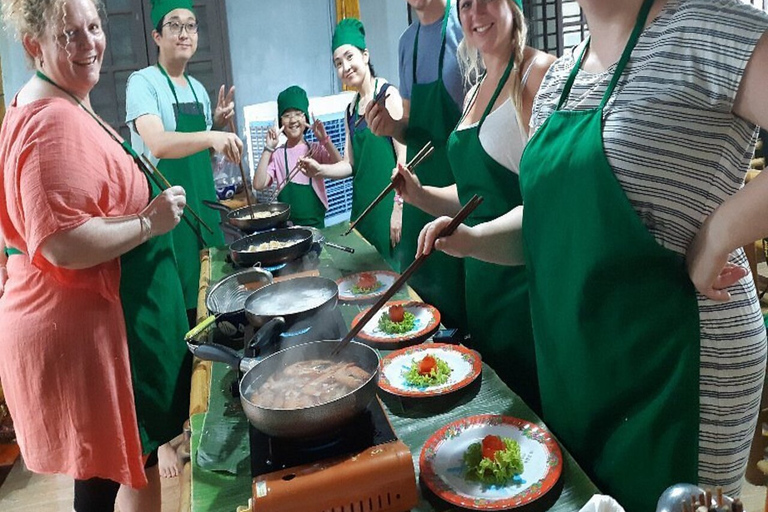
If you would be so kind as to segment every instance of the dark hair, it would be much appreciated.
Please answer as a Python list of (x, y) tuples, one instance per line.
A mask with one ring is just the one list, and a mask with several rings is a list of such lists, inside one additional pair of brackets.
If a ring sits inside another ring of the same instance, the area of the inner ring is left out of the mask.
[(369, 56), (369, 61), (368, 65), (371, 75), (371, 76), (375, 78), (376, 76), (375, 70)]

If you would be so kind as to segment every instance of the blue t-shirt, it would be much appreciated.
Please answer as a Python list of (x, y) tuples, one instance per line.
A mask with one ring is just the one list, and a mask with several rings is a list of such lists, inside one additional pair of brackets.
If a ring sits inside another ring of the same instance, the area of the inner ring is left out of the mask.
[[(460, 109), (462, 108), (464, 96), (466, 92), (456, 56), (458, 46), (463, 38), (463, 33), (458, 18), (454, 1), (451, 10), (446, 29), (446, 45), (443, 68), (443, 80), (445, 87)], [(429, 25), (420, 25), (416, 75), (417, 83), (430, 83), (437, 80), (443, 17)], [(399, 41), (399, 73), (400, 82), (399, 91), (403, 99), (410, 100), (413, 81), (413, 49), (417, 30), (420, 24), (417, 18), (402, 34)]]
[[(152, 114), (161, 118), (165, 131), (176, 131), (176, 119), (174, 111), (174, 96), (166, 78), (157, 66), (151, 66), (131, 74), (128, 79), (126, 89), (126, 121), (131, 131), (131, 144), (139, 155), (143, 153), (149, 156), (153, 163), (157, 163), (157, 159), (153, 156), (135, 129), (134, 121), (139, 117), (146, 114)], [(212, 125), (211, 102), (207, 92), (202, 84), (192, 77), (188, 77), (192, 88), (187, 85), (174, 84), (181, 111), (189, 113), (196, 113), (195, 95), (203, 107), (207, 128), (210, 129)]]

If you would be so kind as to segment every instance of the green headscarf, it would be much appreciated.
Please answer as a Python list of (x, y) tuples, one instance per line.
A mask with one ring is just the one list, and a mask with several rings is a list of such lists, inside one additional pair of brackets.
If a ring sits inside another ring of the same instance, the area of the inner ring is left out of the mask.
[(517, 5), (520, 9), (522, 11), (523, 11), (523, 7), (522, 0), (514, 0)]
[(349, 44), (361, 50), (367, 50), (365, 38), (365, 30), (361, 21), (355, 18), (345, 18), (340, 21), (335, 28), (332, 40), (332, 52), (342, 45)]
[(309, 115), (308, 111), (309, 103), (307, 94), (305, 90), (297, 85), (293, 85), (280, 92), (277, 99), (278, 115), (278, 122), (279, 126), (283, 126), (280, 117), (287, 109), (296, 109), (302, 111), (305, 115), (308, 123), (309, 121)]
[(162, 20), (165, 15), (174, 10), (180, 8), (186, 9), (191, 11), (194, 13), (192, 0), (152, 0), (151, 19), (154, 27), (157, 27), (158, 23)]

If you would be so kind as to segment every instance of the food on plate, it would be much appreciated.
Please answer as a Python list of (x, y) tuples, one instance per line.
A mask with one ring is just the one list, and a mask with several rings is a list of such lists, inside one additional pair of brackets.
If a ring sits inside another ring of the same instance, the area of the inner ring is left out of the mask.
[(371, 374), (352, 362), (336, 362), (318, 359), (299, 362), (291, 364), (270, 376), (250, 397), (251, 402), (258, 406), (273, 409), (297, 409), (319, 405), (339, 398), (358, 388), (370, 378)]
[(404, 375), (404, 379), (407, 384), (418, 387), (426, 387), (444, 384), (450, 376), (452, 370), (444, 360), (429, 354), (419, 360), (414, 359), (409, 368)]
[(275, 250), (285, 248), (294, 245), (299, 242), (295, 241), (278, 241), (272, 240), (272, 241), (249, 245), (244, 252), (260, 252), (270, 250)]
[(465, 478), (490, 485), (506, 485), (510, 483), (521, 483), (519, 476), (523, 471), (523, 462), (519, 443), (513, 439), (500, 437), (495, 435), (487, 435), (479, 442), (471, 444), (463, 455), (463, 459), (465, 467)]
[(260, 219), (268, 218), (276, 215), (281, 212), (265, 211), (256, 211), (254, 212), (246, 213), (238, 216), (239, 219), (253, 220)]
[(409, 332), (414, 328), (416, 319), (415, 315), (407, 311), (400, 305), (395, 305), (390, 307), (388, 311), (385, 312), (379, 317), (378, 326), (380, 330), (387, 334), (403, 334)]
[(384, 285), (380, 282), (373, 273), (362, 273), (359, 277), (351, 289), (354, 294), (366, 294), (374, 292)]

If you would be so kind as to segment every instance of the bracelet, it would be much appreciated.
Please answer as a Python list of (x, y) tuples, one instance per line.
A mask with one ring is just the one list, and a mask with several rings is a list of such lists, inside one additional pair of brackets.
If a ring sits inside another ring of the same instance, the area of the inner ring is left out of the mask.
[(404, 203), (403, 197), (398, 194), (395, 194), (394, 199), (394, 203), (400, 206), (402, 206)]
[(141, 232), (141, 239), (142, 243), (146, 241), (152, 237), (152, 229), (151, 224), (149, 220), (146, 216), (139, 213), (137, 216), (140, 222)]
[(266, 152), (273, 153), (276, 149), (276, 147), (271, 147), (267, 145), (265, 145), (263, 149), (263, 151), (268, 151)]

